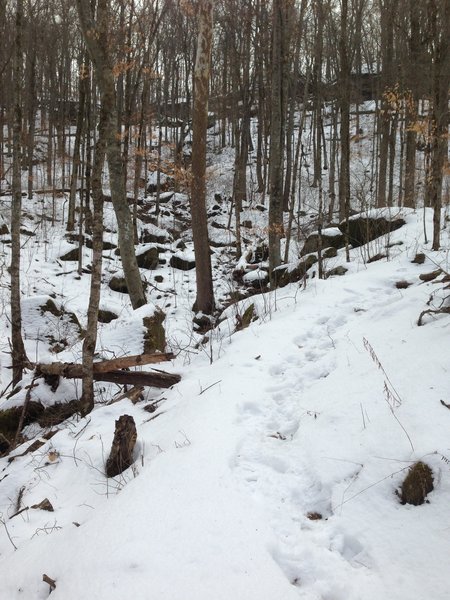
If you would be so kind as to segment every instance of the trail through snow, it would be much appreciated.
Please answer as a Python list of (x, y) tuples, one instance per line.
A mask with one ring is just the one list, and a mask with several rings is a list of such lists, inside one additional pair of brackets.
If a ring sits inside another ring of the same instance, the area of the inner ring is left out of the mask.
[[(439, 401), (448, 401), (448, 316), (429, 319), (424, 327), (417, 327), (417, 318), (437, 284), (420, 282), (418, 275), (435, 267), (430, 261), (421, 266), (410, 263), (419, 242), (420, 216), (410, 213), (407, 226), (391, 236), (391, 242), (402, 241), (404, 245), (392, 247), (390, 260), (364, 266), (354, 251), (347, 275), (322, 281), (311, 278), (304, 290), (294, 285), (272, 294), (252, 298), (260, 318), (246, 330), (229, 335), (234, 307), (200, 356), (179, 358), (172, 368), (182, 373), (182, 383), (162, 394), (156, 418), (126, 400), (95, 410), (88, 421), (72, 422), (37, 452), (9, 461), (1, 458), (0, 509), (4, 523), (0, 539), (1, 598), (8, 600), (35, 600), (48, 598), (48, 586), (41, 581), (43, 572), (58, 581), (51, 599), (70, 600), (154, 600), (445, 600), (450, 597), (448, 584), (450, 464), (449, 455), (450, 412)], [(132, 414), (138, 426), (136, 464), (123, 477), (107, 482), (103, 476), (104, 459), (112, 438), (112, 423), (122, 414)], [(421, 458), (433, 468), (435, 489), (423, 506), (401, 506), (396, 491), (411, 464)], [(15, 494), (24, 485), (23, 503), (30, 506), (48, 496), (56, 512), (28, 510), (12, 519)], [(398, 290), (394, 283), (404, 278), (412, 283), (408, 289)], [(58, 460), (49, 463), (49, 450), (57, 451)]]

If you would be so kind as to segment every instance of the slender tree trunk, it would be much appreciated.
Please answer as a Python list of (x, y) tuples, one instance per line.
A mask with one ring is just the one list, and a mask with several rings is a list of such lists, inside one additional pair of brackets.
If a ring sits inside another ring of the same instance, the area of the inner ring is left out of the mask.
[(11, 263), (10, 267), (11, 283), (11, 334), (13, 375), (12, 380), (14, 386), (22, 379), (23, 369), (27, 366), (28, 362), (22, 336), (21, 300), (20, 289), (20, 233), (21, 211), (21, 141), (20, 143), (22, 124), (22, 90), (23, 52), (22, 48), (23, 30), (23, 0), (17, 0), (16, 7), (15, 27), (14, 78), (14, 112), (13, 135), (13, 171), (12, 186), (13, 190), (11, 212)]
[(448, 97), (450, 82), (450, 0), (432, 0), (428, 5), (428, 9), (431, 13), (429, 17), (431, 22), (431, 29), (434, 41), (434, 50), (432, 72), (432, 103), (431, 126), (431, 157), (430, 178), (428, 183), (431, 202), (433, 209), (433, 237), (432, 250), (439, 250), (440, 246), (441, 213), (442, 203), (442, 184), (444, 164), (448, 154), (448, 126), (449, 120)]
[(212, 314), (214, 307), (214, 300), (210, 251), (208, 236), (206, 201), (206, 143), (208, 116), (208, 102), (213, 23), (213, 0), (199, 0), (198, 7), (198, 33), (196, 59), (194, 73), (193, 137), (192, 154), (192, 177), (191, 200), (192, 226), (196, 265), (197, 289), (197, 294), (193, 309), (204, 314)]
[(80, 410), (83, 417), (94, 408), (93, 375), (93, 361), (97, 338), (98, 316), (101, 286), (103, 239), (103, 204), (102, 175), (107, 144), (106, 133), (109, 117), (104, 106), (102, 106), (100, 118), (98, 139), (96, 143), (91, 182), (92, 186), (93, 210), (92, 240), (93, 244), (92, 253), (92, 267), (89, 303), (87, 313), (88, 319), (85, 338), (83, 342), (82, 365), (82, 395), (80, 403)]
[(76, 193), (81, 159), (80, 154), (81, 140), (83, 135), (85, 116), (86, 91), (89, 75), (88, 58), (87, 55), (79, 66), (79, 101), (76, 126), (75, 138), (73, 151), (71, 181), (68, 208), (68, 215), (66, 227), (67, 231), (72, 231), (75, 226), (75, 215)]
[(340, 141), (341, 147), (340, 162), (339, 185), (339, 216), (341, 220), (345, 219), (348, 223), (350, 204), (350, 79), (350, 66), (348, 42), (348, 31), (347, 27), (348, 13), (348, 0), (342, 0), (341, 5), (341, 28), (339, 46), (340, 62), (340, 83), (341, 88), (340, 103)]

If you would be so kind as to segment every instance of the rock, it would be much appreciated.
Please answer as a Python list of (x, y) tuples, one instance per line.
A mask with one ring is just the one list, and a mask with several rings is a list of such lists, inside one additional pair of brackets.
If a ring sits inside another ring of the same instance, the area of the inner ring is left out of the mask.
[(247, 273), (242, 277), (243, 283), (247, 286), (251, 286), (259, 288), (266, 286), (269, 280), (269, 275), (267, 271), (258, 268)]
[[(0, 452), (7, 452), (14, 441), (18, 428), (23, 410), (23, 406), (19, 406), (0, 411), (0, 448), (1, 448)], [(42, 414), (45, 408), (38, 402), (30, 401), (23, 421), (23, 427), (37, 420), (38, 416)]]
[(426, 258), (425, 254), (421, 253), (417, 253), (415, 256), (415, 258), (410, 262), (417, 264), (422, 264), (424, 263)]
[[(38, 328), (36, 339), (42, 339), (43, 336), (49, 343), (49, 347), (52, 352), (57, 353), (62, 351), (74, 342), (74, 341), (83, 337), (84, 333), (77, 316), (74, 312), (66, 310), (62, 305), (60, 309), (50, 297), (45, 302), (37, 307), (40, 314), (44, 318), (41, 327)], [(28, 315), (24, 325), (25, 331), (29, 330), (29, 325), (34, 325), (29, 323), (28, 319), (33, 317)], [(33, 335), (30, 330), (29, 336)]]
[(411, 467), (401, 487), (400, 494), (402, 504), (411, 504), (417, 506), (424, 503), (427, 495), (434, 489), (433, 480), (433, 474), (431, 468), (426, 464), (420, 461)]
[(263, 205), (259, 204), (258, 203), (255, 207), (255, 209), (261, 212), (265, 212), (267, 209), (267, 207)]
[(80, 252), (78, 247), (76, 247), (59, 257), (61, 261), (74, 261), (79, 262)]
[(28, 230), (24, 228), (21, 228), (20, 231), (21, 234), (26, 236), (31, 237), (36, 235), (35, 233)]
[[(117, 248), (117, 245), (113, 243), (107, 241), (103, 241), (103, 251), (108, 250), (113, 250)], [(90, 249), (94, 248), (93, 247), (93, 243), (92, 239), (88, 238), (86, 238), (85, 243), (86, 247)]]
[(166, 203), (170, 201), (173, 197), (174, 196), (174, 192), (172, 191), (168, 191), (170, 192), (164, 192), (160, 194), (159, 201), (161, 203)]
[(143, 317), (143, 324), (146, 331), (144, 335), (144, 345), (143, 352), (146, 354), (151, 354), (159, 351), (164, 352), (166, 345), (165, 330), (163, 325), (166, 315), (161, 309), (157, 308), (152, 316)]
[(398, 289), (407, 289), (411, 284), (411, 283), (405, 280), (400, 280), (395, 283), (395, 287)]
[(137, 263), (140, 268), (144, 268), (152, 270), (156, 269), (158, 265), (159, 261), (159, 252), (157, 247), (152, 247), (137, 255), (136, 254)]
[(316, 232), (308, 236), (301, 252), (301, 256), (318, 251), (320, 238), (321, 240), (322, 248), (332, 247), (337, 249), (345, 247), (345, 235), (337, 228), (328, 228), (322, 230), (321, 236)]
[(341, 276), (345, 275), (348, 270), (347, 268), (341, 265), (325, 272), (325, 278), (328, 278), (334, 276)]
[(5, 222), (0, 225), (0, 235), (5, 235), (9, 234), (9, 229)]
[(428, 273), (424, 273), (418, 276), (421, 281), (428, 282), (432, 281), (438, 277), (442, 272), (440, 268)]
[(2, 434), (0, 434), (0, 457), (6, 455), (10, 450), (11, 446), (11, 442)]
[(386, 254), (380, 253), (378, 253), (368, 259), (367, 262), (368, 263), (372, 263), (383, 259), (386, 258)]
[(187, 271), (195, 268), (195, 260), (188, 255), (178, 252), (171, 256), (170, 261), (170, 266), (180, 270)]
[(107, 477), (115, 477), (132, 465), (133, 461), (133, 453), (137, 438), (136, 426), (133, 417), (126, 415), (122, 415), (115, 423), (115, 431), (110, 453), (109, 457), (106, 463), (106, 473)]
[(98, 314), (98, 321), (101, 323), (109, 323), (114, 320), (118, 318), (118, 315), (111, 311), (104, 309), (99, 309)]
[(209, 315), (201, 313), (197, 313), (193, 319), (193, 323), (195, 327), (195, 332), (203, 334), (212, 329), (213, 325), (213, 318)]
[(253, 227), (252, 222), (251, 220), (243, 220), (241, 226), (242, 224), (242, 227), (250, 229)]
[(60, 402), (52, 405), (44, 409), (42, 413), (36, 418), (36, 422), (43, 428), (50, 428), (61, 423), (75, 414), (79, 411), (79, 404), (78, 400), (73, 400), (66, 402)]
[(318, 260), (314, 254), (311, 254), (297, 264), (293, 269), (289, 269), (287, 265), (283, 265), (274, 270), (274, 281), (276, 287), (283, 287), (291, 283), (297, 282), (301, 280), (305, 277), (307, 272)]
[[(405, 225), (405, 221), (401, 217), (389, 219), (382, 217), (371, 217), (362, 214), (350, 218), (348, 222), (348, 226), (349, 242), (353, 247), (357, 247), (367, 243), (381, 236), (392, 232)], [(339, 224), (339, 228), (344, 235), (347, 227), (345, 220)]]
[(333, 247), (328, 247), (322, 252), (322, 256), (324, 259), (328, 259), (333, 258), (337, 256), (337, 248)]
[(168, 233), (155, 227), (151, 229), (143, 229), (140, 238), (140, 243), (150, 243), (165, 244), (170, 242), (170, 237)]
[(39, 307), (42, 315), (46, 312), (48, 312), (54, 316), (59, 317), (63, 316), (63, 311), (62, 309), (58, 309), (54, 301), (50, 298), (46, 301), (46, 302)]
[(216, 221), (212, 221), (210, 224), (211, 227), (218, 229), (226, 230), (227, 229), (226, 225)]
[(254, 250), (253, 249), (252, 257), (249, 262), (251, 263), (249, 264), (254, 264), (267, 261), (269, 257), (269, 249), (267, 244), (263, 243), (261, 244), (256, 246)]
[(110, 281), (109, 284), (110, 289), (117, 292), (127, 294), (128, 290), (126, 282), (124, 277), (113, 276)]
[(258, 318), (256, 314), (254, 302), (247, 307), (247, 308), (242, 315), (238, 314), (236, 316), (236, 331), (242, 330), (248, 327), (253, 320), (254, 322)]
[(48, 498), (43, 499), (40, 503), (32, 505), (31, 508), (33, 509), (37, 509), (46, 511), (50, 512), (54, 512), (54, 509), (51, 503), (48, 499)]

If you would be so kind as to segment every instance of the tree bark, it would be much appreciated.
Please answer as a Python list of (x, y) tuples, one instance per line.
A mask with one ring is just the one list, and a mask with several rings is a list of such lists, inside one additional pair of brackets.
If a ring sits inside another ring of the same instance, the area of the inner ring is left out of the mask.
[(192, 176), (191, 199), (192, 227), (196, 266), (197, 294), (193, 309), (208, 314), (212, 314), (215, 304), (214, 300), (210, 251), (208, 236), (206, 201), (206, 146), (209, 86), (213, 24), (213, 0), (199, 0), (198, 7), (198, 27), (197, 50), (194, 74), (193, 136), (192, 155)]
[(13, 192), (11, 210), (11, 263), (10, 267), (11, 283), (11, 334), (13, 375), (12, 380), (14, 386), (22, 379), (23, 369), (28, 363), (22, 336), (21, 300), (20, 289), (20, 229), (22, 200), (21, 179), (21, 144), (20, 140), (22, 127), (22, 88), (23, 54), (22, 46), (23, 32), (23, 0), (17, 0), (15, 26), (14, 81), (14, 112), (13, 135), (13, 171), (12, 186)]
[(99, 127), (99, 133), (95, 149), (91, 182), (92, 187), (93, 205), (92, 244), (92, 266), (90, 292), (87, 314), (88, 319), (85, 338), (83, 342), (82, 357), (82, 396), (80, 402), (80, 408), (82, 416), (87, 415), (94, 408), (93, 371), (93, 360), (97, 338), (98, 316), (101, 288), (102, 256), (103, 246), (103, 208), (102, 175), (107, 144), (106, 135), (106, 129), (108, 118), (107, 109), (102, 104)]
[(138, 308), (146, 303), (142, 282), (137, 264), (134, 246), (134, 230), (126, 196), (124, 172), (124, 166), (121, 153), (120, 138), (117, 134), (117, 116), (116, 93), (112, 61), (109, 51), (109, 24), (110, 4), (108, 0), (98, 0), (97, 11), (97, 21), (94, 20), (90, 0), (77, 0), (77, 6), (81, 25), (86, 45), (95, 68), (97, 82), (101, 93), (103, 110), (107, 116), (107, 121), (104, 126), (112, 202), (118, 223), (118, 235), (123, 267), (131, 302), (134, 309)]
[(281, 246), (280, 242), (283, 235), (283, 172), (285, 141), (285, 118), (287, 98), (287, 87), (288, 83), (287, 64), (290, 37), (289, 33), (290, 29), (288, 22), (290, 9), (292, 4), (291, 0), (274, 0), (272, 18), (273, 25), (272, 36), (272, 79), (271, 102), (270, 149), (269, 178), (270, 191), (269, 210), (269, 275), (273, 283), (273, 271), (281, 262)]

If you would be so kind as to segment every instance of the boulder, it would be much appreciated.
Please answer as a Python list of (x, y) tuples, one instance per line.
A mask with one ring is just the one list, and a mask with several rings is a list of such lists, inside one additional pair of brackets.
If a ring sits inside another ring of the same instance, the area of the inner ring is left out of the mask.
[(181, 252), (177, 252), (171, 256), (170, 261), (170, 266), (180, 270), (187, 271), (195, 268), (195, 259), (191, 255), (185, 254)]
[[(53, 299), (49, 298), (43, 303), (38, 306), (39, 313), (43, 317), (42, 322), (38, 329), (37, 340), (43, 337), (48, 341), (50, 350), (54, 353), (58, 353), (71, 345), (74, 341), (82, 338), (84, 334), (83, 330), (77, 316), (74, 312), (66, 310), (63, 305), (58, 308)], [(33, 332), (29, 329), (28, 314), (30, 313), (24, 311), (27, 316), (24, 327), (25, 331), (29, 331), (29, 335), (33, 338)]]
[(415, 257), (411, 262), (415, 264), (422, 264), (425, 262), (426, 258), (425, 254), (423, 253), (416, 253)]
[(291, 283), (301, 281), (306, 276), (307, 272), (318, 260), (314, 253), (302, 260), (293, 268), (291, 268), (287, 265), (282, 265), (273, 271), (275, 287), (283, 287)]
[(261, 269), (257, 269), (247, 272), (243, 277), (243, 281), (244, 285), (249, 286), (257, 287), (266, 286), (269, 280), (269, 275), (267, 271)]
[(337, 256), (337, 248), (333, 247), (328, 247), (322, 252), (322, 256), (324, 259), (328, 259), (333, 258)]
[(112, 290), (120, 293), (127, 294), (128, 290), (125, 278), (117, 276), (113, 276), (109, 282), (109, 286)]
[(345, 275), (348, 270), (347, 268), (341, 265), (334, 268), (327, 271), (326, 271), (325, 275), (325, 279), (334, 276), (341, 276)]
[[(349, 243), (354, 247), (361, 246), (381, 236), (392, 232), (405, 225), (405, 221), (399, 217), (390, 219), (383, 216), (379, 217), (373, 217), (362, 214), (353, 216), (349, 219), (348, 226)], [(339, 228), (344, 235), (347, 227), (345, 220), (339, 224)]]
[(269, 249), (267, 244), (261, 243), (255, 247), (252, 253), (252, 256), (250, 260), (250, 264), (255, 264), (267, 261), (269, 257)]
[(80, 248), (76, 247), (67, 252), (61, 256), (60, 255), (60, 260), (65, 261), (71, 261), (78, 262), (79, 260), (80, 254), (79, 249)]
[(151, 247), (141, 253), (136, 255), (137, 263), (140, 268), (143, 268), (153, 270), (157, 268), (159, 261), (159, 252), (157, 247)]
[(157, 351), (164, 352), (166, 347), (165, 329), (163, 325), (166, 315), (161, 309), (157, 308), (154, 313), (154, 314), (143, 318), (143, 324), (145, 329), (144, 340), (144, 346), (143, 350), (144, 354), (151, 354), (157, 352)]
[(141, 233), (140, 240), (141, 243), (148, 243), (165, 244), (170, 242), (170, 236), (167, 232), (156, 227), (151, 228), (144, 228)]
[(0, 226), (0, 235), (5, 235), (9, 234), (9, 230), (7, 225), (5, 224), (7, 223), (2, 223)]
[(99, 309), (98, 314), (98, 321), (101, 323), (109, 323), (114, 320), (118, 318), (118, 315), (111, 311), (104, 309)]
[[(113, 250), (117, 248), (117, 245), (113, 243), (107, 241), (103, 241), (103, 250)], [(87, 248), (92, 249), (93, 247), (93, 243), (92, 239), (87, 237), (85, 240), (85, 244)]]
[(320, 239), (322, 248), (332, 247), (336, 249), (344, 248), (345, 244), (345, 236), (337, 227), (323, 228), (321, 235), (316, 232), (310, 234), (306, 240), (301, 252), (301, 256), (315, 252), (317, 252), (319, 248), (319, 243)]

